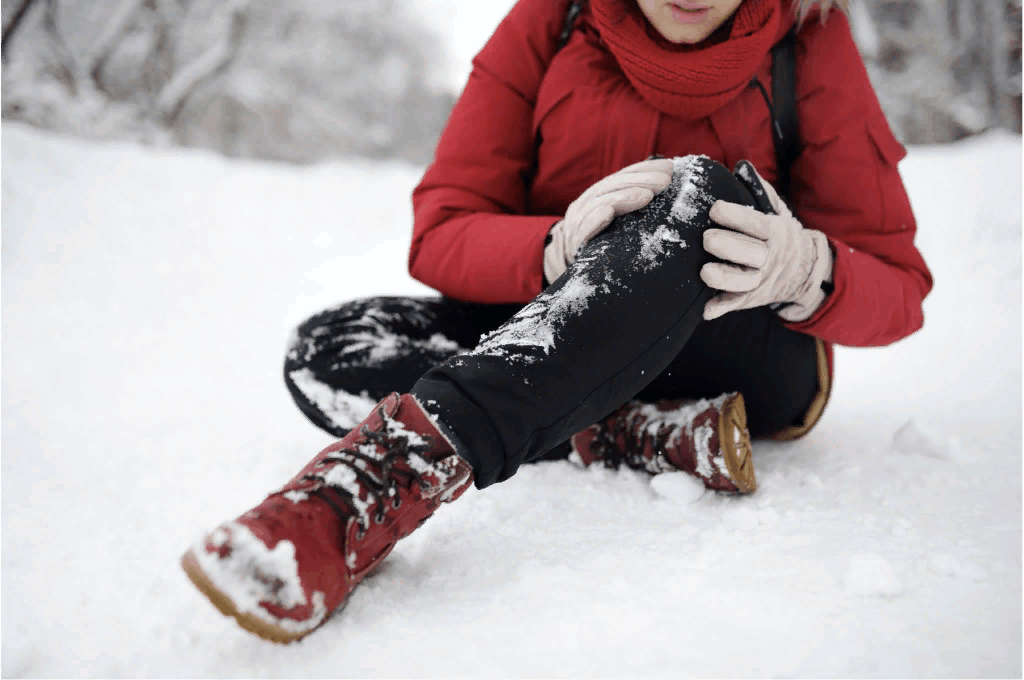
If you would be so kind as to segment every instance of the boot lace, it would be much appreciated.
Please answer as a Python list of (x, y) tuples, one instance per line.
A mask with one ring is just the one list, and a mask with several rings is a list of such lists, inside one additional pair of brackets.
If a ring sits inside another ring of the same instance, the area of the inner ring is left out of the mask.
[[(408, 489), (415, 483), (424, 491), (432, 486), (422, 477), (430, 465), (424, 455), (434, 446), (434, 438), (428, 435), (418, 435), (419, 441), (412, 441), (407, 432), (389, 426), (397, 422), (385, 413), (384, 406), (376, 408), (381, 423), (372, 430), (364, 424), (358, 432), (368, 447), (343, 448), (331, 453), (314, 464), (322, 470), (304, 475), (301, 480), (313, 482), (315, 486), (306, 493), (320, 497), (344, 520), (355, 514), (359, 525), (359, 539), (369, 530), (368, 507), (377, 507), (372, 520), (376, 524), (383, 524), (388, 499), (393, 499), (391, 506), (397, 509), (401, 503), (397, 490), (400, 479)], [(347, 485), (329, 482), (326, 474), (337, 465), (343, 465), (354, 474), (357, 484)], [(412, 456), (420, 457), (427, 465), (412, 466), (407, 463)], [(367, 496), (366, 502), (358, 498), (358, 489), (365, 489)], [(379, 447), (384, 453), (377, 453)], [(399, 467), (398, 462), (406, 462)], [(375, 453), (366, 452), (368, 448)]]
[[(661, 461), (664, 457), (664, 451), (673, 434), (674, 428), (667, 424), (661, 424), (653, 434), (646, 429), (644, 420), (637, 421), (636, 417), (630, 417), (628, 409), (621, 409), (600, 423), (597, 435), (591, 445), (597, 458), (602, 460), (606, 468), (617, 469), (623, 465), (631, 469), (652, 472), (661, 471)], [(648, 437), (651, 442), (652, 460), (645, 456), (645, 444)], [(617, 439), (619, 433), (623, 434), (624, 446), (620, 445)]]
[(601, 460), (606, 468), (617, 470), (622, 464), (626, 462), (626, 453), (618, 445), (612, 432), (608, 421), (610, 418), (599, 424), (597, 435), (591, 443), (591, 449), (594, 455), (595, 459)]

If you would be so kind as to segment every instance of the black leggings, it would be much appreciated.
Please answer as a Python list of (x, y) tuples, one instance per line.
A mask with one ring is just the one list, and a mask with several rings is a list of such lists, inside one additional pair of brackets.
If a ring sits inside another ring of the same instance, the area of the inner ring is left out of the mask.
[(697, 275), (702, 264), (711, 260), (702, 247), (702, 232), (711, 225), (707, 212), (716, 198), (756, 206), (751, 193), (725, 167), (701, 157), (678, 164), (672, 185), (643, 210), (621, 217), (582, 250), (575, 264), (528, 305), (485, 305), (442, 298), (370, 298), (346, 303), (317, 314), (299, 326), (285, 362), (285, 381), (297, 405), (316, 425), (340, 437), (361, 420), (374, 403), (392, 391), (413, 393), (455, 436), (461, 453), (473, 466), (479, 488), (509, 478), (521, 464), (539, 458), (628, 400), (713, 397), (730, 390), (743, 393), (752, 436), (764, 436), (800, 422), (818, 389), (814, 338), (784, 328), (777, 315), (766, 307), (733, 312), (708, 323), (700, 316), (705, 302), (714, 294)]

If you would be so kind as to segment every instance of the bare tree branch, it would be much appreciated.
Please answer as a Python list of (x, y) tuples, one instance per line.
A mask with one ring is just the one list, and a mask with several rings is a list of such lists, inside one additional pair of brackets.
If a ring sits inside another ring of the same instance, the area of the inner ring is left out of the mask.
[(83, 55), (80, 68), (94, 77), (103, 61), (115, 47), (118, 39), (131, 19), (145, 0), (122, 0), (117, 5), (114, 11), (108, 14), (101, 31)]
[(247, 18), (245, 11), (245, 3), (234, 3), (231, 9), (232, 14), (230, 28), (226, 35), (192, 61), (181, 68), (162, 89), (157, 99), (157, 108), (164, 121), (169, 124), (176, 118), (187, 96), (198, 84), (214, 75), (228, 65), (239, 46), (244, 35)]
[[(34, 0), (22, 0), (17, 6), (14, 12), (10, 15), (10, 19), (3, 22), (2, 35), (2, 39), (0, 39), (0, 55), (5, 54), (9, 38), (14, 34)], [(11, 3), (11, 0), (6, 1)]]

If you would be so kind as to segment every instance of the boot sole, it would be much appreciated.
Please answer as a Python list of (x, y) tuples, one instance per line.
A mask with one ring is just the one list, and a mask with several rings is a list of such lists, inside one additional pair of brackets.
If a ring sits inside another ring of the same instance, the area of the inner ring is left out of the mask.
[(248, 613), (240, 612), (229, 597), (215, 587), (203, 571), (193, 551), (189, 549), (181, 558), (181, 566), (192, 583), (211, 603), (223, 615), (234, 618), (239, 626), (265, 640), (281, 644), (287, 644), (300, 639), (309, 634), (312, 630), (300, 633), (291, 632), (264, 621)]
[[(739, 493), (750, 493), (756, 491), (757, 487), (752, 456), (752, 448), (748, 431), (744, 400), (741, 394), (736, 394), (724, 403), (719, 414), (718, 425), (719, 445), (728, 470)], [(734, 435), (739, 432), (738, 442)]]

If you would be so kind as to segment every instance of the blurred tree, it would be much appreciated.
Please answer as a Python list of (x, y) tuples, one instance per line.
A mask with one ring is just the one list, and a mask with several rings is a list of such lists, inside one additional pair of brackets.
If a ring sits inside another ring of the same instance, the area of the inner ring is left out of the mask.
[(4, 14), (3, 116), (90, 137), (129, 137), (152, 142), (177, 142), (216, 149), (230, 155), (305, 162), (343, 154), (404, 158), (420, 163), (428, 161), (455, 98), (451, 93), (434, 91), (425, 84), (443, 52), (439, 40), (404, 13), (396, 0), (291, 0), (287, 2), (264, 0), (30, 0)]
[[(351, 153), (375, 157), (402, 156), (420, 161), (427, 161), (454, 99), (426, 88), (428, 56), (440, 46), (401, 15), (395, 0), (338, 3), (319, 0), (293, 0), (287, 4), (269, 0), (251, 0), (233, 12), (235, 22), (221, 52), (231, 55), (218, 75), (193, 88), (178, 108), (165, 108), (168, 121), (184, 143), (219, 148), (227, 154), (304, 161), (322, 156), (325, 150), (343, 149)], [(190, 13), (177, 29), (184, 34), (193, 34), (206, 19)], [(224, 3), (207, 2), (213, 10)]]
[(1021, 132), (1021, 0), (871, 0), (853, 12), (854, 29), (868, 69), (888, 118), (898, 137), (906, 143), (919, 143), (951, 141), (997, 126)]
[(6, 53), (6, 47), (9, 36), (15, 32), (26, 13), (32, 3), (32, 0), (8, 0), (0, 5), (0, 15), (2, 15), (2, 42), (0, 42), (0, 51)]

